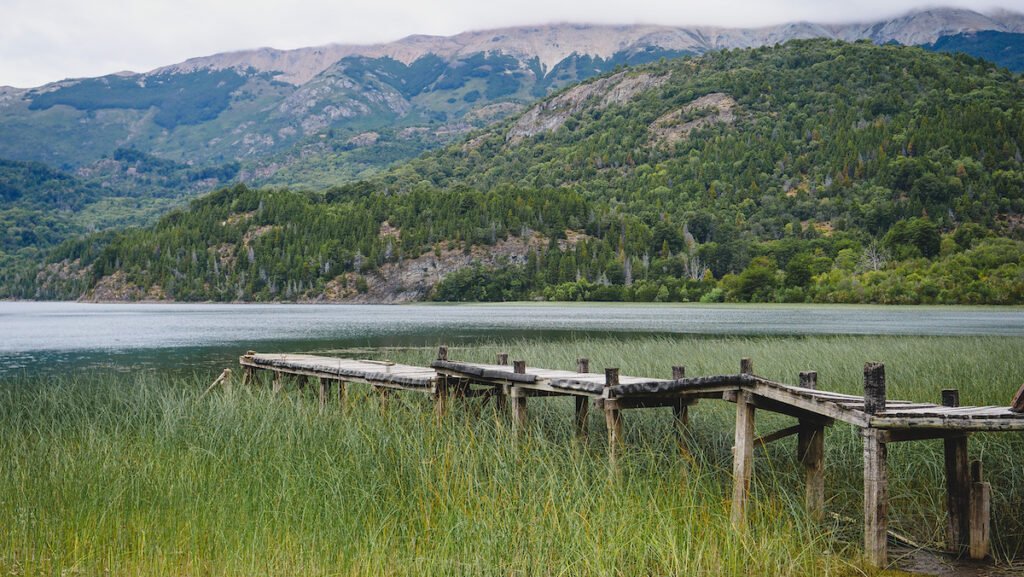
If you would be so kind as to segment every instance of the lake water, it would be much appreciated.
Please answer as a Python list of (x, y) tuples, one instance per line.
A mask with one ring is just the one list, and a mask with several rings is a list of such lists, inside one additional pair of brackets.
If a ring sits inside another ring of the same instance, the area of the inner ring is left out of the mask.
[(791, 335), (861, 334), (1024, 336), (1024, 309), (985, 307), (894, 307), (860, 306), (567, 304), (558, 303), (475, 305), (235, 305), (213, 304), (111, 304), (0, 302), (0, 375), (49, 367), (229, 366), (248, 348), (266, 352), (296, 352), (358, 347), (455, 345), (482, 338), (564, 338), (600, 334)]

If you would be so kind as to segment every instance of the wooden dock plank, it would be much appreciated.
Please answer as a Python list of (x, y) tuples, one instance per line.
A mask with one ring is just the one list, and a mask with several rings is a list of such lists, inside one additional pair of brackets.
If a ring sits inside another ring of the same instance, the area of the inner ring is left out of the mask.
[(353, 380), (397, 388), (420, 390), (433, 390), (437, 376), (436, 371), (429, 368), (378, 361), (357, 360), (298, 354), (255, 354), (244, 356), (240, 359), (241, 364), (247, 367), (262, 368), (291, 374), (339, 380)]

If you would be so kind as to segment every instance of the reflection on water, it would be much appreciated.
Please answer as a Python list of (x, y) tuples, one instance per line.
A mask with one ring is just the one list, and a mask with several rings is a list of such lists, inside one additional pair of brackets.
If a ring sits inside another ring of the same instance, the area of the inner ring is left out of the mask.
[(274, 352), (362, 347), (455, 345), (482, 339), (506, 338), (555, 339), (607, 334), (788, 335), (849, 334), (972, 335), (1024, 336), (1024, 310), (1016, 308), (947, 307), (747, 306), (585, 304), (433, 305), (382, 306), (376, 305), (250, 305), (23, 303), (0, 303), (0, 374), (39, 370), (42, 366), (108, 368), (175, 366), (227, 366), (248, 348)]

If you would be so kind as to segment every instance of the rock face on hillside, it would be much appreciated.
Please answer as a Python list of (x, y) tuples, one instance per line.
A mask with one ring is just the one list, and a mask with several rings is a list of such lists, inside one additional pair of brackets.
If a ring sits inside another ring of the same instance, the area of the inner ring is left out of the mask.
[(732, 97), (723, 93), (712, 93), (701, 97), (678, 109), (663, 115), (650, 125), (651, 138), (654, 144), (663, 145), (672, 145), (687, 138), (692, 131), (716, 124), (731, 124), (735, 118), (734, 110), (736, 103)]
[(655, 76), (646, 73), (640, 74), (624, 72), (575, 87), (552, 99), (534, 106), (518, 119), (506, 135), (506, 141), (513, 145), (538, 134), (557, 131), (572, 116), (587, 106), (591, 109), (602, 110), (613, 104), (625, 104), (638, 94), (659, 86), (667, 81), (667, 76)]

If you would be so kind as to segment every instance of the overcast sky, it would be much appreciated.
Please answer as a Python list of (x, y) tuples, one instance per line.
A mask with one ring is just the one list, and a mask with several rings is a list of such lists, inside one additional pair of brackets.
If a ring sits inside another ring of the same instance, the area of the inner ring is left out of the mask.
[(410, 34), (452, 35), (467, 30), (555, 22), (622, 23), (650, 23), (676, 25), (758, 26), (797, 20), (828, 22), (871, 20), (930, 5), (959, 6), (986, 12), (998, 6), (1024, 13), (1024, 0), (923, 2), (919, 0), (612, 0), (364, 0), (357, 2), (346, 0), (0, 0), (0, 85), (27, 87), (70, 77), (97, 76), (123, 70), (144, 71), (197, 56), (255, 47), (293, 48), (331, 43), (370, 43), (391, 41)]

